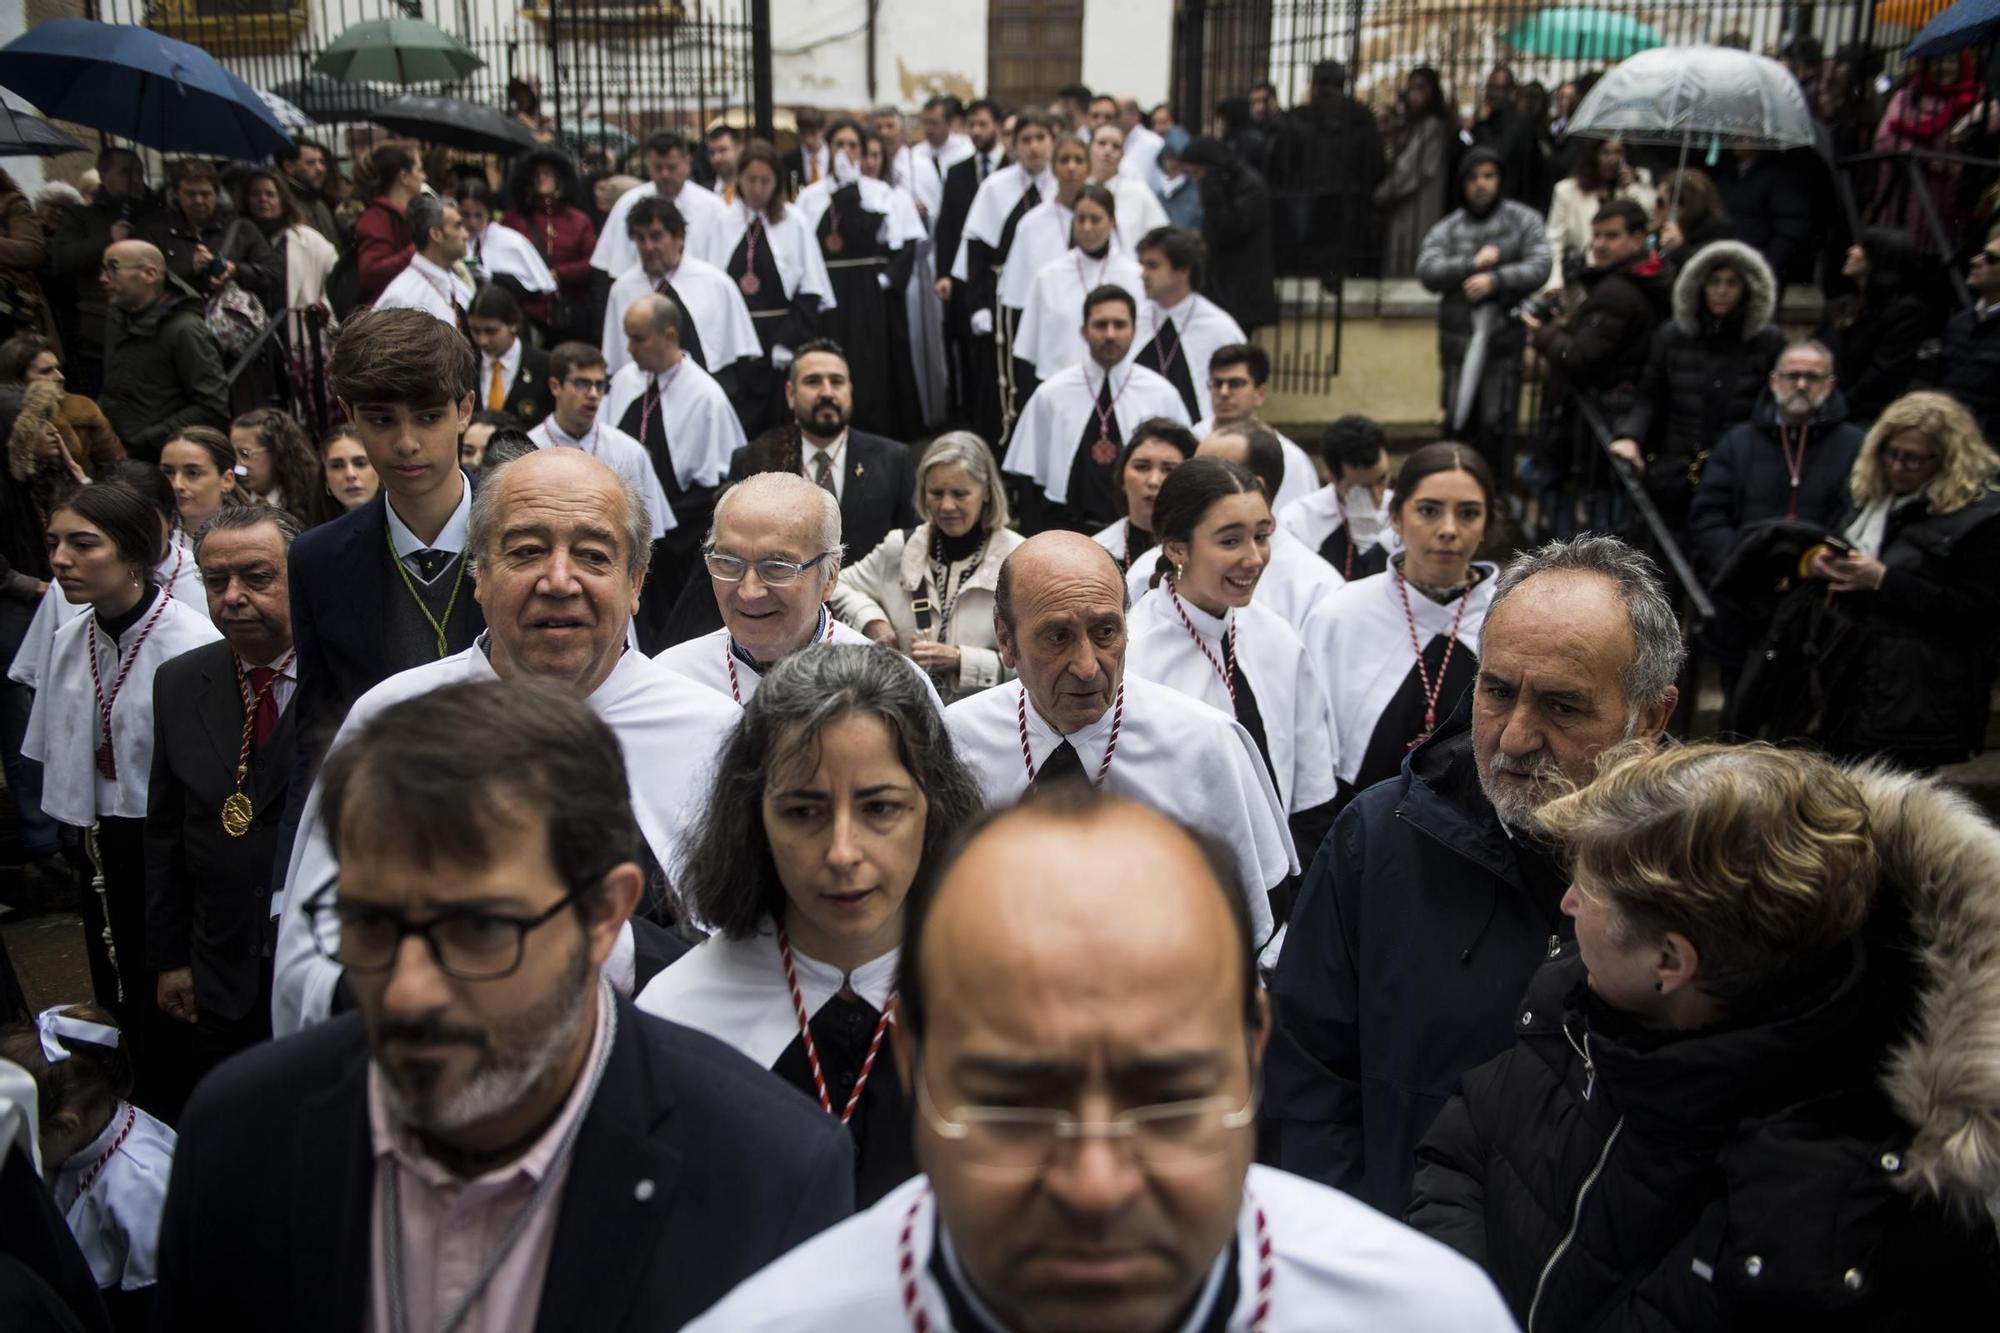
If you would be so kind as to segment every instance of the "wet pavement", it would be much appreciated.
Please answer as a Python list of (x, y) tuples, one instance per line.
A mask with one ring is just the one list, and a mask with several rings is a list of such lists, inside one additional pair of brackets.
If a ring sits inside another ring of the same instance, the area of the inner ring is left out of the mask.
[(0, 931), (31, 1010), (37, 1012), (55, 1003), (72, 1003), (92, 997), (81, 918), (73, 912), (56, 912), (24, 918), (12, 913), (0, 918)]

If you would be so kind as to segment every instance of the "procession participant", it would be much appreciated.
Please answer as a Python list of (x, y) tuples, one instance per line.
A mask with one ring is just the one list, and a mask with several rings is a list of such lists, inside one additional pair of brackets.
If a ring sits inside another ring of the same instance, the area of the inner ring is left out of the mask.
[(1017, 114), (1007, 145), (1013, 161), (990, 171), (979, 185), (968, 212), (950, 271), (955, 287), (962, 287), (971, 336), (975, 433), (1003, 448), (1013, 427), (1013, 316), (997, 301), (997, 282), (1004, 275), (1017, 229), (1025, 216), (1052, 196), (1056, 187), (1049, 163), (1056, 139), (1055, 121), (1042, 113), (1030, 109)]
[[(996, 284), (996, 295), (1002, 306), (1013, 312), (1016, 323), (1013, 353), (1017, 361), (1029, 363), (1027, 377), (1017, 365), (1015, 388), (1016, 404), (1024, 403), (1034, 388), (1033, 359), (1022, 331), (1039, 276), (1050, 263), (1067, 255), (1075, 246), (1073, 210), (1081, 192), (1088, 184), (1088, 154), (1083, 145), (1065, 137), (1052, 152), (1052, 170), (1056, 187), (1052, 198), (1028, 212), (1017, 227), (1007, 263)], [(1102, 283), (1091, 283), (1076, 295), (1080, 296)]]
[(519, 226), (502, 223), (496, 215), (496, 195), (481, 176), (461, 179), (454, 192), (460, 216), (466, 228), (467, 260), (482, 293), (490, 289), (527, 304), (545, 321), (550, 303), (547, 299), (557, 291), (559, 280), (526, 230), (530, 224), (526, 215), (519, 215)]
[(457, 269), (467, 252), (466, 230), (456, 205), (427, 193), (413, 198), (406, 211), (417, 247), (409, 262), (388, 284), (373, 304), (376, 309), (412, 308), (424, 311), (469, 336), (466, 318), (476, 292)]
[[(295, 1039), (268, 1043), (223, 1066), (202, 1085), (185, 1114), (161, 1235), (158, 1329), (522, 1329), (544, 1320), (610, 1333), (681, 1326), (746, 1274), (848, 1213), (852, 1202), (852, 1149), (839, 1127), (721, 1043), (638, 1013), (606, 977), (626, 922), (644, 894), (640, 831), (626, 769), (633, 751), (606, 719), (554, 683), (491, 679), (451, 684), (384, 709), (328, 759), (322, 787), (341, 894), (316, 884), (310, 899), (359, 1009)], [(624, 555), (645, 550), (632, 532), (589, 535), (599, 518), (547, 499), (510, 519), (494, 569), (524, 573), (523, 585), (596, 578), (624, 581)], [(615, 495), (616, 479), (588, 459), (560, 455), (508, 465), (589, 470)], [(529, 527), (568, 528), (525, 538), (542, 572), (515, 571), (510, 552)]]
[(1003, 660), (1020, 678), (1017, 686), (986, 690), (946, 709), (946, 722), (962, 757), (979, 776), (989, 804), (1010, 803), (1028, 790), (1066, 779), (1085, 779), (1134, 798), (1230, 841), (1259, 947), (1275, 929), (1267, 894), (1297, 869), (1281, 803), (1254, 742), (1233, 718), (1166, 687), (1125, 676), (1127, 637), (1124, 594), (1114, 563), (1103, 549), (1078, 533), (1045, 533), (1026, 542), (1004, 562), (995, 599), (995, 626)]
[(643, 498), (655, 542), (676, 527), (677, 520), (650, 455), (636, 439), (603, 420), (602, 404), (611, 386), (602, 355), (588, 344), (572, 342), (559, 345), (550, 353), (547, 389), (553, 406), (549, 416), (527, 433), (538, 448), (563, 447), (577, 449), (601, 460), (634, 487)]
[(160, 516), (154, 506), (125, 484), (107, 482), (81, 488), (51, 512), (47, 526), (52, 573), (71, 602), (90, 609), (61, 623), (32, 706), (21, 753), (43, 765), (42, 808), (51, 819), (83, 831), (95, 872), (94, 890), (83, 893), (84, 943), (94, 994), (134, 1044), (140, 1103), (164, 1109), (172, 1078), (171, 1063), (152, 1049), (154, 979), (146, 967), (144, 825), (154, 742), (153, 686), (161, 665), (220, 636), (205, 614), (166, 594), (151, 577), (163, 545)]
[(1315, 551), (1348, 582), (1384, 571), (1395, 543), (1385, 508), (1390, 466), (1386, 434), (1378, 424), (1364, 416), (1349, 414), (1334, 421), (1320, 438), (1320, 463), (1328, 481), (1307, 495), (1278, 510), (1279, 528)]
[(519, 422), (531, 426), (539, 423), (549, 410), (548, 382), (550, 378), (547, 352), (527, 346), (520, 336), (523, 315), (514, 297), (498, 285), (487, 285), (476, 295), (468, 311), (468, 328), (479, 353), (478, 390), (481, 411), (512, 414)]
[(712, 793), (676, 883), (714, 934), (656, 977), (638, 997), (639, 1009), (720, 1038), (797, 1088), (846, 1125), (856, 1144), (856, 1202), (870, 1204), (914, 1174), (910, 1105), (882, 1048), (895, 1008), (894, 981), (907, 901), (927, 891), (938, 860), (982, 804), (977, 780), (959, 761), (934, 706), (910, 674), (881, 649), (835, 645), (781, 661), (746, 707), (717, 764)]
[(1008, 500), (986, 443), (968, 431), (941, 434), (926, 450), (918, 466), (916, 505), (921, 522), (911, 529), (893, 532), (857, 564), (843, 569), (830, 603), (835, 614), (873, 640), (905, 652), (932, 677), (942, 698), (958, 698), (1012, 678), (998, 654), (992, 627), (991, 600), (1001, 562), (1024, 540), (1008, 527)]
[(971, 414), (971, 367), (968, 361), (968, 312), (965, 283), (953, 279), (952, 273), (969, 213), (978, 189), (985, 179), (1005, 163), (999, 132), (1001, 115), (996, 103), (984, 98), (973, 101), (966, 110), (965, 124), (971, 152), (946, 170), (940, 205), (932, 214), (936, 294), (943, 304), (955, 414), (968, 420)]
[(235, 455), (228, 436), (214, 427), (191, 426), (174, 433), (162, 447), (159, 468), (173, 490), (178, 528), (184, 533), (196, 533), (224, 504), (245, 500), (236, 490)]
[(1115, 232), (1115, 201), (1100, 185), (1081, 186), (1073, 205), (1068, 251), (1046, 261), (1034, 277), (1016, 337), (1016, 356), (1032, 366), (1035, 380), (1045, 381), (1069, 366), (1080, 364), (1090, 356), (1087, 343), (1072, 320), (1088, 293), (1108, 285), (1124, 290), (1137, 301), (1144, 289), (1138, 265), (1125, 251)]
[(719, 251), (725, 272), (742, 292), (764, 355), (739, 367), (739, 392), (735, 398), (744, 436), (753, 437), (777, 422), (783, 409), (781, 382), (799, 348), (816, 336), (821, 311), (834, 305), (832, 286), (813, 229), (779, 191), (780, 169), (777, 151), (766, 141), (754, 140), (743, 150), (737, 172), (738, 197), (724, 213)]
[[(1271, 774), (1301, 861), (1309, 861), (1324, 840), (1339, 806), (1333, 760), (1339, 749), (1323, 686), (1295, 631), (1275, 613), (1251, 600), (1268, 563), (1274, 523), (1256, 477), (1245, 467), (1201, 456), (1173, 470), (1160, 491), (1155, 511), (1160, 548), (1152, 572), (1152, 587), (1131, 610), (1127, 668), (1132, 677), (1168, 686), (1234, 717), (1250, 736)], [(1272, 902), (1276, 921), (1288, 918), (1289, 895)]]
[(154, 681), (154, 740), (146, 822), (146, 962), (158, 975), (153, 1001), (164, 1014), (189, 1030), (184, 1086), (189, 1089), (220, 1061), (269, 1037), (272, 960), (267, 935), (282, 819), (299, 747), (294, 703), (297, 681), (285, 557), (300, 525), (286, 510), (232, 505), (201, 531), (196, 547), (213, 621), (223, 637), (163, 664)]
[(592, 267), (615, 279), (640, 261), (638, 238), (628, 227), (629, 213), (641, 203), (652, 200), (671, 205), (684, 224), (685, 245), (693, 256), (714, 262), (720, 239), (717, 234), (724, 205), (714, 194), (688, 179), (691, 161), (687, 140), (673, 130), (660, 130), (648, 137), (644, 154), (648, 181), (622, 194), (606, 216), (591, 258)]
[(1121, 446), (1141, 422), (1158, 416), (1184, 422), (1186, 418), (1173, 387), (1145, 367), (1125, 363), (1132, 341), (1136, 304), (1130, 294), (1114, 286), (1092, 290), (1082, 302), (1082, 332), (1091, 352), (1087, 362), (1065, 369), (1044, 382), (1027, 404), (1001, 466), (1021, 481), (1022, 531), (1030, 534), (1060, 527), (1093, 533), (1117, 518), (1116, 465)]
[[(490, 628), (468, 651), (391, 677), (358, 701), (335, 743), (336, 750), (393, 705), (457, 682), (535, 678), (551, 681), (590, 706), (617, 734), (636, 797), (642, 860), (650, 859), (645, 911), (665, 916), (664, 887), (650, 872), (676, 865), (706, 789), (706, 767), (738, 714), (733, 705), (687, 683), (627, 646), (630, 620), (641, 593), (651, 547), (643, 502), (630, 484), (599, 461), (572, 450), (546, 449), (512, 460), (486, 476), (473, 512), (468, 541), (479, 577), (473, 586)], [(272, 905), (280, 916), (272, 1010), (274, 1033), (283, 1036), (319, 1022), (331, 1013), (340, 964), (321, 955), (301, 904), (332, 875), (336, 848), (326, 837), (323, 789), (314, 785), (288, 866), (286, 899)], [(678, 950), (650, 932), (621, 943), (609, 966), (612, 980), (628, 995)]]
[(981, 1330), (1116, 1329), (1124, 1333), (1303, 1333), (1307, 1330), (1392, 1328), (1410, 1333), (1495, 1333), (1515, 1327), (1497, 1293), (1473, 1264), (1347, 1196), (1253, 1162), (1259, 1079), (1270, 1021), (1227, 850), (1156, 813), (1075, 786), (990, 818), (942, 869), (937, 889), (908, 911), (893, 1048), (918, 1110), (916, 1154), (926, 1174), (747, 1281), (693, 1327), (693, 1333), (801, 1333), (833, 1327)]
[[(770, 666), (817, 643), (871, 643), (866, 636), (837, 620), (826, 606), (841, 568), (841, 510), (831, 491), (788, 472), (755, 473), (725, 490), (715, 507), (713, 524), (703, 544), (704, 560), (724, 626), (718, 630), (674, 645), (655, 660), (741, 705), (750, 700)], [(928, 675), (912, 663), (934, 704), (941, 707)]]
[(1135, 339), (1135, 361), (1167, 378), (1179, 392), (1189, 421), (1206, 420), (1213, 412), (1209, 382), (1211, 357), (1217, 348), (1249, 341), (1240, 325), (1219, 306), (1194, 291), (1196, 272), (1207, 260), (1206, 247), (1198, 231), (1169, 226), (1149, 233), (1139, 242), (1138, 257), (1146, 290)]
[[(609, 370), (614, 373), (629, 361), (624, 332), (624, 314), (640, 296), (655, 292), (674, 301), (680, 312), (680, 345), (698, 364), (731, 385), (737, 363), (760, 356), (762, 350), (742, 291), (721, 269), (687, 250), (687, 222), (673, 205), (659, 201), (642, 202), (625, 217), (638, 253), (632, 265), (619, 274), (608, 296), (600, 346)], [(719, 204), (710, 231), (719, 234), (723, 227)]]
[(1466, 446), (1442, 442), (1419, 449), (1404, 462), (1393, 487), (1390, 520), (1402, 548), (1384, 572), (1345, 585), (1310, 611), (1299, 630), (1326, 686), (1340, 744), (1338, 776), (1358, 791), (1397, 774), (1407, 753), (1435, 729), (1477, 674), (1481, 628), (1493, 596), (1495, 565), (1475, 561), (1493, 504), (1493, 481), (1481, 455)]
[(1091, 182), (1108, 190), (1117, 201), (1119, 218), (1118, 234), (1126, 253), (1135, 252), (1140, 241), (1153, 230), (1169, 225), (1169, 219), (1159, 197), (1147, 183), (1120, 170), (1124, 155), (1124, 136), (1112, 125), (1100, 125), (1091, 132), (1089, 146)]
[[(975, 151), (972, 139), (957, 128), (965, 119), (965, 108), (959, 98), (951, 94), (936, 94), (927, 99), (921, 108), (919, 120), (923, 136), (910, 147), (911, 171), (910, 187), (925, 221), (935, 232), (943, 207), (946, 181), (952, 167), (972, 157)], [(939, 269), (948, 268), (952, 255), (945, 255)]]
[(674, 526), (655, 552), (639, 626), (642, 649), (657, 649), (659, 632), (675, 598), (695, 568), (700, 539), (711, 521), (717, 489), (726, 475), (733, 452), (746, 442), (737, 416), (721, 386), (678, 345), (679, 312), (669, 298), (650, 293), (639, 298), (626, 312), (624, 326), (632, 360), (613, 376), (600, 415), (643, 446), (674, 515)]
[(1310, 455), (1302, 447), (1261, 419), (1261, 413), (1270, 393), (1271, 362), (1268, 351), (1253, 343), (1236, 343), (1217, 347), (1209, 357), (1207, 383), (1212, 414), (1192, 427), (1197, 437), (1204, 438), (1230, 426), (1257, 425), (1271, 429), (1284, 453), (1284, 479), (1271, 501), (1274, 514), (1313, 491), (1319, 475)]
[(1119, 455), (1116, 467), (1117, 488), (1115, 494), (1124, 516), (1095, 534), (1092, 539), (1110, 551), (1122, 574), (1127, 574), (1139, 564), (1140, 557), (1157, 544), (1153, 532), (1155, 499), (1168, 473), (1195, 454), (1199, 443), (1183, 424), (1164, 418), (1152, 418), (1140, 423)]
[(864, 134), (856, 122), (842, 117), (831, 124), (828, 137), (832, 153), (830, 175), (801, 192), (794, 205), (816, 238), (836, 301), (820, 318), (821, 332), (847, 349), (858, 420), (869, 430), (901, 437), (921, 427), (922, 413), (909, 356), (907, 320), (899, 313), (916, 246), (926, 235), (907, 196), (862, 173)]

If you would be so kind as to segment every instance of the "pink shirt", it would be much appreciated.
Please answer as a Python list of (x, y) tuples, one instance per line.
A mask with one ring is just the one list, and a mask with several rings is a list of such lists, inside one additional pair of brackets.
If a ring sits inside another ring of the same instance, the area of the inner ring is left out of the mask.
[(587, 1112), (591, 1077), (612, 1022), (610, 1000), (600, 985), (593, 1039), (576, 1082), (559, 1114), (523, 1157), (471, 1180), (462, 1180), (425, 1155), (419, 1141), (392, 1115), (382, 1090), (379, 1072), (371, 1062), (368, 1078), (368, 1110), (376, 1167), (370, 1231), (371, 1292), (368, 1325), (369, 1333), (389, 1333), (395, 1326), (390, 1317), (381, 1198), (391, 1157), (398, 1165), (403, 1291), (410, 1330), (435, 1329), (459, 1302), (545, 1176), (553, 1176), (550, 1192), (459, 1327), (463, 1333), (513, 1333), (534, 1327), (571, 1154), (557, 1155), (569, 1126)]

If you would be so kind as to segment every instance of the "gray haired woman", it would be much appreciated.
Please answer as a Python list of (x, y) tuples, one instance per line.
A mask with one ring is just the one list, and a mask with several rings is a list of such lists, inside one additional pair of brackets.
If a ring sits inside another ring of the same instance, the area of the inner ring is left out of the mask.
[(934, 679), (942, 699), (948, 702), (1012, 678), (1013, 673), (1001, 662), (992, 623), (993, 595), (1001, 564), (1024, 538), (1009, 529), (1007, 502), (990, 449), (977, 434), (957, 430), (938, 437), (920, 458), (915, 508), (923, 521), (908, 531), (891, 533), (866, 557), (843, 573), (830, 602), (836, 616), (872, 639), (908, 653)]
[(915, 1173), (910, 1107), (882, 1049), (891, 1016), (904, 917), (911, 896), (926, 892), (945, 848), (982, 806), (978, 780), (962, 763), (920, 678), (881, 645), (827, 644), (790, 655), (764, 677), (719, 757), (712, 794), (676, 879), (696, 916), (717, 933), (657, 975), (638, 997), (640, 1009), (713, 1035), (816, 1099), (852, 1131), (857, 1149), (856, 1197), (864, 1208)]

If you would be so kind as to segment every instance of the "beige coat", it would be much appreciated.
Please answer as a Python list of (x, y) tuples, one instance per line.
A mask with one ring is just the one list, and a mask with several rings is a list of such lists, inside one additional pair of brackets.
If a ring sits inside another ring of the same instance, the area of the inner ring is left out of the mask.
[[(831, 600), (834, 613), (845, 623), (861, 631), (874, 621), (887, 621), (896, 631), (898, 647), (908, 652), (919, 630), (912, 602), (920, 596), (932, 601), (930, 637), (936, 638), (937, 598), (929, 567), (932, 528), (923, 523), (911, 531), (893, 531), (858, 564), (842, 570)], [(981, 559), (959, 593), (943, 641), (959, 646), (961, 663), (957, 681), (938, 681), (941, 695), (949, 702), (1012, 678), (1014, 673), (1001, 663), (993, 626), (994, 593), (1001, 563), (1024, 539), (1014, 531), (1005, 529), (992, 533)]]

